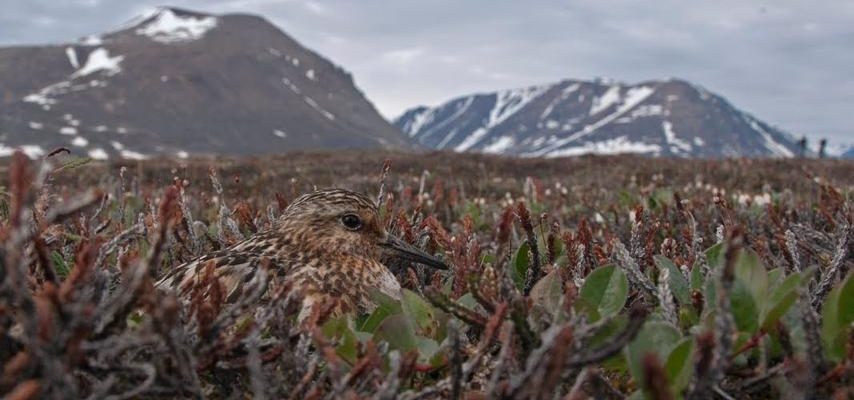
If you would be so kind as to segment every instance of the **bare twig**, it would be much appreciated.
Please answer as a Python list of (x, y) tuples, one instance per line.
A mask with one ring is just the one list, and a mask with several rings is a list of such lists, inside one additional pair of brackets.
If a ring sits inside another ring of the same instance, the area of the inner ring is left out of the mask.
[(814, 309), (819, 309), (826, 295), (829, 291), (838, 277), (838, 273), (845, 260), (848, 255), (849, 248), (848, 244), (854, 230), (851, 225), (842, 225), (839, 230), (836, 248), (832, 259), (830, 263), (821, 275), (821, 278), (811, 295), (812, 305)]
[(540, 278), (541, 268), (540, 254), (536, 237), (534, 230), (531, 216), (524, 202), (520, 202), (517, 207), (517, 216), (526, 235), (526, 241), (528, 245), (531, 261), (526, 274), (523, 289), (523, 293), (528, 296), (536, 282)]
[(382, 207), (385, 197), (386, 193), (386, 182), (387, 178), (391, 165), (391, 160), (386, 159), (383, 164), (380, 178), (379, 187), (376, 204), (378, 208)]

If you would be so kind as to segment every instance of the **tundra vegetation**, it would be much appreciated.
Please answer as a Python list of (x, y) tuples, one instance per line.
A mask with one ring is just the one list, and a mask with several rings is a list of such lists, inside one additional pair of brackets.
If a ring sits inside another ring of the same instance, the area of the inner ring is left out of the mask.
[[(852, 275), (854, 163), (824, 160), (681, 160), (622, 156), (542, 160), (442, 154), (356, 153), (307, 153), (255, 159), (158, 160), (97, 163), (62, 153), (32, 162), (19, 153), (3, 164), (0, 239), (0, 394), (9, 399), (64, 398), (307, 398), (542, 398), (683, 399), (848, 398), (854, 395), (854, 279)], [(378, 307), (368, 315), (330, 315), (322, 305), (300, 326), (295, 319), (300, 303), (288, 285), (270, 282), (267, 304), (227, 301), (210, 267), (204, 270), (187, 303), (153, 286), (157, 278), (176, 265), (231, 244), (274, 223), (289, 201), (315, 187), (339, 186), (378, 196), (382, 218), (389, 230), (426, 251), (443, 256), (452, 270), (438, 271), (388, 259), (404, 288), (401, 302), (377, 295)]]

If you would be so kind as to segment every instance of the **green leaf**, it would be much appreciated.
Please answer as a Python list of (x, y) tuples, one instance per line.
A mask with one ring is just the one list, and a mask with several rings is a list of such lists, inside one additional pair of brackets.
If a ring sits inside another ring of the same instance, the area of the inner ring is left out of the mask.
[(455, 302), (471, 310), (476, 310), (478, 306), (478, 302), (471, 293), (467, 293), (459, 297)]
[[(600, 346), (613, 340), (617, 334), (622, 333), (628, 324), (628, 317), (624, 314), (618, 314), (612, 318), (609, 322), (596, 331), (590, 339), (588, 343), (591, 348)], [(628, 372), (628, 368), (625, 357), (620, 353), (606, 360), (601, 365), (608, 370), (620, 374), (624, 374)]]
[(739, 331), (753, 333), (757, 332), (759, 325), (759, 309), (749, 288), (746, 283), (741, 280), (735, 280), (730, 296), (732, 313), (737, 327)]
[(419, 336), (415, 337), (416, 343), (416, 347), (418, 351), (419, 355), (419, 362), (424, 363), (428, 363), (434, 366), (438, 366), (433, 362), (441, 360), (436, 360), (436, 355), (440, 348), (439, 344), (434, 340), (427, 338)]
[(685, 307), (679, 309), (678, 321), (681, 329), (689, 329), (694, 326), (699, 322), (699, 316), (693, 306)]
[(746, 249), (738, 253), (735, 266), (735, 279), (743, 282), (747, 286), (755, 302), (760, 309), (765, 302), (768, 289), (768, 271), (762, 263), (760, 258), (753, 250)]
[(402, 306), (400, 302), (396, 299), (378, 290), (373, 290), (370, 294), (371, 299), (378, 309), (385, 309), (388, 313), (393, 314), (402, 313)]
[[(594, 309), (603, 318), (619, 313), (624, 306), (627, 299), (628, 291), (628, 281), (623, 271), (613, 265), (607, 265), (597, 268), (586, 277), (583, 285), (581, 288), (579, 297), (583, 300), (583, 304)], [(591, 320), (594, 321), (600, 319), (596, 316), (591, 314)]]
[(642, 361), (645, 355), (649, 353), (655, 353), (662, 362), (669, 359), (670, 352), (680, 343), (681, 335), (678, 329), (669, 323), (660, 321), (647, 321), (633, 341), (627, 347), (625, 351), (625, 356), (631, 373), (636, 382), (643, 382), (644, 380)]
[(436, 337), (439, 331), (440, 323), (437, 318), (437, 311), (430, 304), (417, 294), (407, 289), (403, 289), (402, 304), (403, 311), (410, 319), (419, 334), (429, 337)]
[(536, 282), (533, 287), (530, 296), (534, 303), (540, 305), (553, 315), (557, 315), (560, 310), (560, 306), (563, 296), (563, 285), (557, 271), (552, 271)]
[(659, 255), (654, 256), (654, 261), (659, 270), (667, 269), (669, 272), (669, 285), (673, 294), (681, 306), (685, 307), (691, 304), (690, 292), (689, 287), (689, 283), (680, 270), (671, 260), (666, 257)]
[(470, 216), (475, 227), (481, 227), (483, 224), (480, 207), (475, 203), (470, 201), (465, 204), (465, 214)]
[(326, 321), (321, 328), (322, 333), (328, 338), (333, 339), (337, 339), (336, 353), (343, 359), (352, 364), (358, 359), (358, 346), (359, 340), (354, 333), (350, 324), (350, 318), (347, 316), (340, 316), (342, 317), (333, 318)]
[(526, 240), (519, 247), (511, 263), (510, 276), (518, 288), (523, 289), (528, 268), (530, 264), (530, 248)]
[(404, 353), (411, 350), (418, 348), (418, 341), (416, 337), (414, 328), (408, 317), (400, 313), (386, 317), (378, 326), (374, 335), (374, 341), (386, 341), (392, 350), (399, 350)]
[(50, 253), (51, 260), (58, 275), (62, 278), (66, 278), (69, 274), (70, 270), (62, 254), (55, 250)]
[(633, 193), (625, 190), (618, 191), (618, 200), (620, 205), (624, 208), (629, 208), (637, 203), (634, 197)]
[(839, 304), (837, 308), (837, 316), (840, 326), (849, 326), (854, 320), (854, 278), (849, 274), (848, 278), (843, 283), (839, 285), (840, 289)]
[(694, 342), (692, 338), (685, 338), (672, 350), (667, 360), (665, 367), (670, 384), (674, 393), (679, 393), (689, 385), (692, 376), (693, 368), (693, 356)]
[(373, 340), (373, 334), (368, 332), (356, 331), (355, 330), (354, 334), (360, 343), (365, 343), (370, 340)]
[(784, 278), (784, 272), (782, 268), (776, 268), (767, 272), (768, 280), (768, 288), (776, 288), (781, 282)]
[[(743, 348), (751, 338), (753, 334), (745, 332), (739, 332), (735, 334), (735, 339), (733, 342), (733, 348), (738, 349)], [(752, 353), (756, 353), (758, 349), (754, 348), (754, 349), (748, 351), (737, 355), (732, 360), (733, 365), (741, 367), (746, 367), (748, 363), (748, 358)]]
[(723, 262), (723, 257), (725, 248), (725, 244), (723, 242), (714, 245), (707, 249), (705, 252), (706, 259), (711, 270), (713, 271), (721, 267)]
[(798, 298), (798, 294), (797, 290), (801, 283), (801, 274), (795, 273), (785, 278), (780, 284), (776, 286), (768, 299), (766, 309), (763, 313), (762, 324), (762, 328), (767, 330), (774, 326), (779, 319), (785, 314)]
[(487, 253), (489, 254), (484, 254), (481, 256), (480, 263), (484, 265), (488, 264), (492, 264), (492, 265), (496, 264), (496, 255), (493, 253)]
[(377, 306), (375, 310), (365, 319), (361, 323), (357, 325), (357, 330), (364, 332), (374, 333), (381, 322), (391, 315), (400, 314), (402, 313), (402, 306), (398, 301), (379, 291), (372, 291), (371, 296), (373, 301)]
[(690, 275), (691, 281), (691, 290), (702, 290), (705, 278), (703, 274), (702, 268), (699, 264), (695, 264), (691, 271)]
[(381, 308), (377, 308), (363, 321), (357, 326), (357, 330), (363, 332), (374, 333), (382, 321), (391, 315), (386, 309)]
[(845, 355), (846, 345), (850, 329), (852, 329), (852, 323), (854, 323), (854, 278), (849, 274), (845, 281), (839, 284), (828, 294), (823, 305), (822, 312), (822, 339), (824, 343), (824, 348), (829, 358), (833, 361), (840, 361)]
[(140, 325), (143, 321), (143, 314), (140, 312), (134, 312), (130, 314), (129, 314), (126, 320), (129, 326), (134, 327), (136, 327)]
[[(545, 254), (548, 248), (547, 243), (548, 234), (540, 236), (537, 236), (537, 240), (539, 248), (543, 252), (544, 256), (543, 259), (546, 259)], [(555, 257), (557, 258), (563, 255), (564, 252), (563, 247), (563, 243), (558, 236), (556, 237), (554, 243)]]
[(673, 190), (666, 188), (661, 188), (656, 190), (652, 193), (651, 198), (654, 199), (657, 205), (668, 205), (673, 198)]

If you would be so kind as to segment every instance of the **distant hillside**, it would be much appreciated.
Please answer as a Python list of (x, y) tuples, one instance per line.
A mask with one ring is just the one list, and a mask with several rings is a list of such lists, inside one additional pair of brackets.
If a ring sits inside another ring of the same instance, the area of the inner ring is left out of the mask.
[(650, 81), (633, 85), (604, 81), (587, 81), (567, 80), (553, 84), (458, 97), (436, 107), (417, 107), (409, 110), (394, 121), (395, 125), (419, 143), (432, 148), (528, 156), (561, 156), (591, 153), (601, 154), (638, 153), (661, 156), (700, 157), (744, 156), (769, 156), (790, 157), (797, 153), (797, 142), (791, 136), (736, 108), (722, 97), (686, 81), (672, 80)]

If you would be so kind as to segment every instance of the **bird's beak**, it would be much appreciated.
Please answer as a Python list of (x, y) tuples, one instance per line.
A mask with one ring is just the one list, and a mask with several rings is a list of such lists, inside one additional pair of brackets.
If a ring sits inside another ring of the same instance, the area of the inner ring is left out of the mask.
[(409, 261), (418, 263), (435, 268), (443, 270), (449, 269), (449, 266), (440, 259), (430, 255), (407, 243), (394, 236), (389, 234), (387, 235), (385, 240), (380, 243), (380, 246), (390, 251), (395, 256)]

